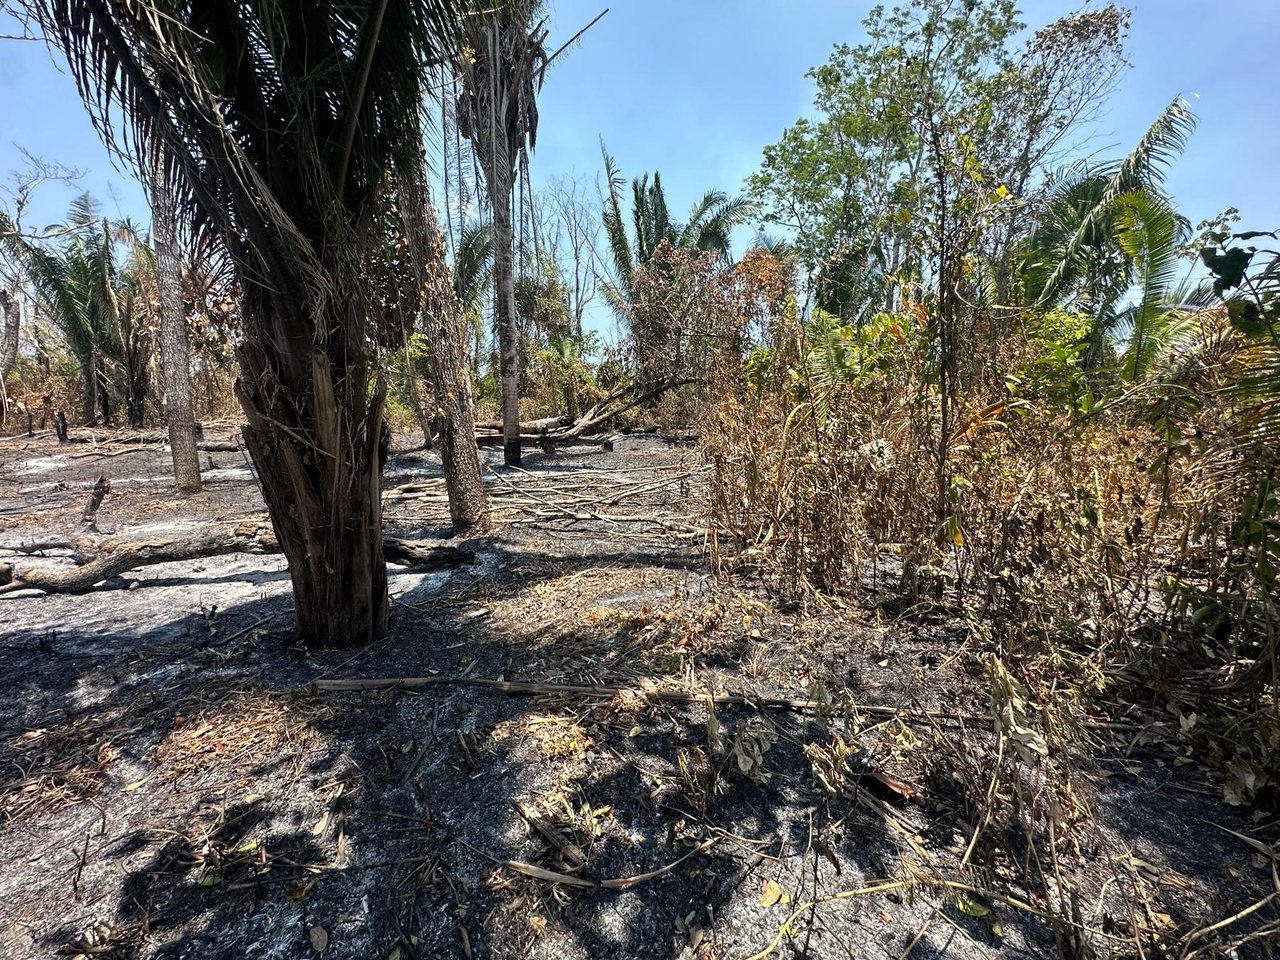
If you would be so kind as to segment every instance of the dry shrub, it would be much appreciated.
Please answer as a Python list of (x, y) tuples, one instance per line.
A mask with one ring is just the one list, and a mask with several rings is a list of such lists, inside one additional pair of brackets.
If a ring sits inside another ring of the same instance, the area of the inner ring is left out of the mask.
[[(788, 601), (895, 589), (917, 603), (936, 604), (968, 626), (971, 646), (994, 657), (1026, 690), (1038, 727), (1058, 749), (1081, 737), (1072, 716), (1143, 703), (1160, 749), (1185, 750), (1187, 715), (1196, 714), (1197, 759), (1221, 770), (1228, 800), (1251, 803), (1280, 772), (1280, 724), (1276, 718), (1276, 629), (1267, 578), (1275, 573), (1260, 540), (1275, 526), (1277, 492), (1244, 465), (1257, 461), (1259, 450), (1240, 441), (1239, 416), (1228, 387), (1239, 379), (1244, 345), (1211, 325), (1158, 377), (1070, 405), (1021, 386), (1034, 378), (1013, 376), (1043, 361), (1045, 345), (1012, 335), (996, 350), (983, 380), (964, 384), (952, 407), (952, 429), (940, 464), (939, 397), (931, 380), (928, 343), (908, 316), (882, 316), (861, 331), (813, 323), (792, 333), (800, 363), (748, 363), (742, 383), (721, 403), (707, 450), (712, 463), (710, 548), (720, 573), (757, 576)], [(1064, 791), (1071, 792), (1071, 776), (1054, 774)]]

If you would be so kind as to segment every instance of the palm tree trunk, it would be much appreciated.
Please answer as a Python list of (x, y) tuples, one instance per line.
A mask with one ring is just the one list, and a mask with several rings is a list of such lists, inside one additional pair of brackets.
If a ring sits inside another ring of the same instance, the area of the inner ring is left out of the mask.
[(9, 403), (8, 398), (7, 379), (16, 362), (19, 339), (20, 307), (18, 299), (7, 291), (0, 290), (0, 309), (3, 313), (3, 338), (0, 342), (0, 426), (4, 425), (7, 417)]
[(511, 187), (503, 165), (493, 163), (489, 182), (495, 245), (494, 269), (495, 289), (495, 320), (498, 333), (501, 382), (501, 415), (504, 439), (504, 462), (509, 466), (519, 466), (521, 462), (519, 395), (518, 331), (515, 305), (514, 266), (514, 235), (511, 214)]
[(98, 413), (97, 386), (97, 366), (96, 351), (91, 351), (86, 355), (80, 358), (81, 373), (84, 384), (83, 413), (83, 425), (88, 426), (96, 425)]
[[(306, 646), (334, 648), (364, 646), (384, 635), (389, 605), (385, 562), (382, 549), (380, 440), (384, 414), (385, 387), (380, 383), (370, 398), (366, 371), (357, 364), (338, 364), (319, 350), (311, 351), (311, 376), (301, 383), (284, 384), (258, 345), (248, 341), (239, 349), (242, 375), (235, 388), (248, 423), (241, 429), (258, 474), (275, 534), (289, 564), (299, 637)], [(316, 323), (319, 329), (339, 329), (346, 321), (340, 317)]]
[(130, 394), (126, 399), (126, 418), (130, 428), (139, 429), (143, 426), (146, 391), (145, 385), (136, 379), (130, 378)]
[(422, 318), (428, 344), (428, 372), (440, 421), (438, 442), (455, 536), (483, 530), (488, 524), (488, 503), (482, 480), (478, 450), (476, 445), (471, 373), (465, 346), (470, 333), (470, 323), (463, 317), (445, 255), (444, 240), (431, 202), (422, 184), (404, 183), (400, 194), (412, 259), (418, 272)]
[(111, 409), (110, 383), (103, 358), (99, 353), (96, 363), (96, 383), (95, 387), (101, 415), (102, 425), (106, 427), (115, 427)]
[(159, 323), (162, 375), (164, 387), (164, 404), (176, 486), (180, 493), (189, 494), (201, 491), (201, 481), (191, 391), (189, 343), (181, 284), (181, 264), (176, 235), (175, 211), (163, 176), (153, 174), (150, 185), (157, 284), (159, 295)]

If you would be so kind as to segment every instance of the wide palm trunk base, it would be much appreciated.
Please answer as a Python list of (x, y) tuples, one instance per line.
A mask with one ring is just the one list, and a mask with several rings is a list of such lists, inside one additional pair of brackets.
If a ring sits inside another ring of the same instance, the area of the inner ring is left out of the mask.
[(346, 462), (326, 470), (305, 464), (294, 443), (279, 429), (268, 425), (242, 428), (247, 447), (257, 470), (275, 534), (289, 564), (299, 637), (308, 647), (339, 648), (363, 646), (381, 637), (386, 631), (389, 605), (385, 562), (382, 549), (380, 471), (375, 442), (337, 452)]

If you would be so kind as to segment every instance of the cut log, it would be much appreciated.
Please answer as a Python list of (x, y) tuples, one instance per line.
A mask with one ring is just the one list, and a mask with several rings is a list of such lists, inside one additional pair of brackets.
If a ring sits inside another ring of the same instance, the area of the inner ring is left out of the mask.
[[(245, 524), (233, 530), (204, 534), (181, 540), (162, 539), (130, 540), (111, 538), (99, 541), (81, 540), (73, 544), (72, 558), (78, 565), (70, 569), (50, 570), (36, 567), (16, 569), (10, 564), (0, 564), (0, 594), (23, 589), (38, 589), (50, 593), (84, 593), (106, 580), (137, 568), (154, 564), (194, 560), (235, 553), (277, 553), (281, 550), (269, 525)], [(384, 538), (384, 555), (389, 562), (420, 571), (443, 569), (474, 562), (474, 551), (448, 546), (433, 546), (392, 538)]]

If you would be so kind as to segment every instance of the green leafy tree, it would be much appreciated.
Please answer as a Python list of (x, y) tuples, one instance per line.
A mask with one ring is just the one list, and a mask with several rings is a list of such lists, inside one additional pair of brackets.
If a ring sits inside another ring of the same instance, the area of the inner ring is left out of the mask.
[[(939, 252), (934, 229), (945, 212), (954, 221), (956, 190), (973, 188), (976, 173), (988, 191), (1000, 190), (1005, 203), (985, 216), (982, 229), (995, 302), (1006, 302), (1014, 273), (1010, 254), (1024, 227), (1025, 196), (1034, 192), (1053, 153), (1079, 122), (1087, 119), (1119, 75), (1128, 13), (1113, 5), (1079, 11), (1037, 30), (1025, 41), (1016, 44), (1022, 26), (1013, 0), (916, 0), (907, 7), (875, 7), (863, 23), (869, 40), (858, 46), (838, 44), (827, 63), (808, 73), (816, 86), (814, 119), (801, 119), (765, 150), (761, 168), (748, 182), (749, 196), (761, 204), (764, 220), (790, 232), (800, 267), (809, 274), (816, 304), (851, 323), (920, 295), (937, 280)], [(938, 171), (948, 169), (946, 189), (938, 193)]]

